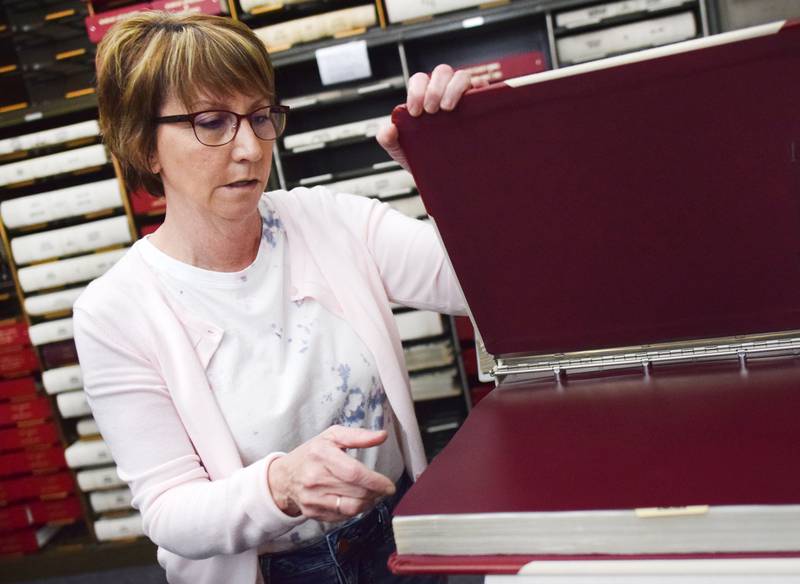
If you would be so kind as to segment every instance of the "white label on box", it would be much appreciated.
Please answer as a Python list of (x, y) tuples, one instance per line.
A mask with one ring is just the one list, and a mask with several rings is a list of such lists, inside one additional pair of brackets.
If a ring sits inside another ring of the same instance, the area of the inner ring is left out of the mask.
[(316, 51), (316, 58), (321, 80), (324, 86), (370, 77), (372, 75), (366, 41), (361, 40), (329, 47), (321, 48)]
[(47, 370), (42, 373), (42, 382), (47, 393), (54, 394), (70, 390), (82, 388), (83, 384), (81, 370), (79, 365), (71, 365), (63, 367)]

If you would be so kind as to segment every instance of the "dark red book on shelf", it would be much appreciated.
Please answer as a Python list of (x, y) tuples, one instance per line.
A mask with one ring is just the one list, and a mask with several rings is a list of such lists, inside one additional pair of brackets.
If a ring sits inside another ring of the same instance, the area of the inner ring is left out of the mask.
[(39, 346), (39, 350), (42, 360), (42, 365), (45, 370), (78, 363), (77, 351), (73, 339), (60, 341)]
[(56, 523), (63, 524), (70, 523), (81, 517), (82, 511), (79, 500), (72, 496), (61, 499), (46, 501), (36, 501), (0, 508), (0, 531), (8, 531), (34, 525), (43, 525), (49, 523)]
[(0, 347), (9, 347), (24, 346), (30, 343), (28, 335), (28, 325), (23, 322), (7, 322), (9, 323), (0, 324)]
[(35, 446), (55, 444), (59, 442), (59, 437), (57, 429), (53, 421), (49, 421), (12, 428), (0, 429), (0, 452), (20, 449)]
[(13, 402), (0, 403), (0, 427), (17, 424), (34, 420), (41, 420), (50, 418), (52, 413), (50, 402), (45, 396)]
[(401, 106), (393, 115), (419, 191), (443, 241), (487, 350), (494, 356), (499, 386), (478, 404), (460, 430), (399, 505), (393, 521), (398, 548), (395, 569), (411, 572), (419, 553), (444, 558), (472, 556), (477, 566), (506, 565), (509, 557), (619, 555), (794, 554), (800, 552), (800, 467), (793, 462), (800, 449), (800, 390), (800, 215), (797, 107), (800, 79), (789, 73), (800, 67), (800, 24), (778, 23), (508, 81), (466, 95), (455, 112), (411, 118)]
[(166, 209), (166, 201), (165, 197), (155, 197), (146, 191), (140, 189), (131, 193), (129, 197), (132, 209), (135, 215), (156, 215), (163, 214)]
[(12, 476), (25, 473), (63, 469), (66, 465), (63, 447), (57, 446), (53, 447), (33, 448), (0, 455), (0, 477)]
[(57, 473), (26, 476), (17, 478), (0, 480), (0, 507), (11, 503), (28, 499), (44, 499), (64, 496), (75, 491), (75, 484), (69, 472), (55, 472)]
[(27, 346), (20, 349), (8, 352), (0, 351), (0, 376), (12, 377), (13, 376), (29, 374), (39, 370), (39, 364), (35, 353), (32, 347)]
[(0, 381), (0, 400), (12, 399), (27, 396), (32, 396), (36, 394), (37, 390), (35, 379), (32, 377), (27, 377), (23, 378), (4, 381)]
[(55, 534), (60, 527), (51, 525), (37, 528), (29, 528), (0, 533), (0, 555), (18, 554), (35, 552), (42, 548)]

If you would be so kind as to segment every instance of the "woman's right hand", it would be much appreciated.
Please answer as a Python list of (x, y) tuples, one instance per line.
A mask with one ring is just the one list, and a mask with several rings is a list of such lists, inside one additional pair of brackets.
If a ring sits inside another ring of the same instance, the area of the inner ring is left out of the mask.
[(332, 426), (285, 455), (273, 460), (267, 471), (268, 484), (272, 498), (284, 513), (294, 516), (300, 515), (321, 521), (332, 522), (354, 516), (373, 507), (376, 500), (395, 493), (395, 486), (387, 477), (369, 469), (365, 465), (348, 455), (344, 450), (351, 448), (365, 448), (377, 446), (387, 439), (387, 432), (340, 426)]

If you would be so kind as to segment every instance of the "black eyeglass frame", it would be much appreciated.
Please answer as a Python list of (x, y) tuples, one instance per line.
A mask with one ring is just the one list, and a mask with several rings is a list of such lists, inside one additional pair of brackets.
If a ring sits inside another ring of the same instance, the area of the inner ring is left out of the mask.
[[(262, 110), (267, 109), (270, 115), (274, 112), (282, 113), (287, 117), (290, 111), (290, 107), (285, 105), (271, 105), (260, 107), (246, 114), (241, 114), (229, 110), (219, 109), (213, 109), (200, 111), (187, 114), (182, 114), (158, 117), (153, 120), (158, 124), (167, 123), (173, 123), (190, 122), (197, 141), (205, 146), (212, 147), (217, 147), (224, 146), (232, 142), (236, 137), (241, 126), (241, 121), (246, 118), (252, 127), (250, 116)], [(214, 112), (225, 113), (233, 115), (237, 118), (234, 132), (231, 138), (227, 141), (221, 144), (210, 145), (203, 142), (198, 136), (194, 121), (197, 116)], [(268, 142), (279, 139), (285, 129), (285, 123), (283, 129), (279, 133), (277, 129), (275, 138), (267, 139), (262, 138), (254, 132), (254, 134), (259, 140)]]

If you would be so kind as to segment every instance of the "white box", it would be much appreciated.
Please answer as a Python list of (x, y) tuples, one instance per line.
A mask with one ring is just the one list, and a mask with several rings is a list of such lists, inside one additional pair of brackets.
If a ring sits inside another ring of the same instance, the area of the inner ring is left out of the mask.
[(296, 134), (284, 137), (284, 148), (292, 150), (296, 150), (311, 146), (359, 136), (374, 136), (383, 125), (388, 125), (391, 121), (391, 116), (382, 116), (377, 118), (373, 118)]
[(81, 438), (85, 437), (96, 436), (100, 434), (99, 429), (96, 422), (93, 418), (89, 417), (78, 421), (76, 425), (76, 429), (78, 434)]
[(90, 493), (89, 498), (92, 509), (97, 513), (130, 509), (131, 507), (132, 494), (129, 488), (124, 487), (122, 488), (105, 491), (98, 491)]
[(122, 197), (118, 180), (114, 178), (8, 200), (0, 202), (0, 214), (6, 226), (12, 229), (86, 214), (108, 209), (123, 207)]
[(100, 132), (99, 122), (95, 120), (87, 121), (27, 134), (6, 139), (0, 141), (0, 155), (52, 145), (92, 136), (98, 136)]
[(29, 326), (29, 335), (31, 344), (37, 346), (69, 339), (73, 338), (73, 322), (71, 317), (37, 324)]
[(8, 164), (0, 166), (0, 186), (22, 182), (44, 177), (107, 164), (109, 159), (105, 148), (102, 143), (58, 153)]
[(407, 312), (396, 314), (395, 318), (400, 334), (401, 340), (410, 340), (432, 336), (437, 336), (444, 333), (444, 329), (441, 315), (434, 312), (414, 310)]
[(120, 216), (34, 234), (17, 237), (11, 240), (11, 246), (14, 259), (17, 264), (25, 264), (61, 256), (91, 251), (97, 249), (131, 242), (132, 238), (127, 216)]
[(126, 539), (142, 536), (144, 534), (143, 529), (141, 516), (138, 512), (129, 516), (96, 520), (94, 524), (95, 534), (98, 540), (103, 541)]
[(58, 409), (62, 417), (66, 419), (84, 416), (92, 414), (88, 403), (86, 393), (82, 390), (63, 392), (56, 395)]
[(85, 287), (79, 287), (40, 295), (27, 297), (24, 301), (24, 306), (25, 310), (29, 315), (38, 316), (61, 311), (71, 309), (74, 303), (80, 295), (85, 289)]
[(42, 373), (42, 382), (47, 393), (52, 395), (65, 391), (77, 389), (82, 389), (83, 385), (81, 369), (79, 365), (71, 365), (69, 366), (61, 367), (47, 370)]
[(578, 63), (601, 58), (619, 53), (663, 45), (693, 38), (697, 33), (695, 18), (691, 11), (671, 16), (647, 20), (577, 35), (560, 38), (556, 42), (559, 61), (563, 63)]
[(126, 253), (128, 249), (121, 249), (98, 253), (94, 253), (79, 257), (18, 269), (18, 276), (23, 292), (29, 292), (81, 282), (87, 282), (103, 274)]
[(385, 0), (388, 21), (394, 23), (466, 8), (476, 6), (485, 3), (486, 0)]
[(110, 450), (105, 442), (101, 439), (96, 439), (92, 440), (80, 440), (65, 448), (65, 456), (67, 464), (70, 468), (78, 468), (112, 464), (113, 461)]
[(76, 477), (79, 488), (84, 492), (87, 492), (123, 486), (124, 482), (119, 477), (116, 466), (106, 467), (81, 471), (76, 473)]

